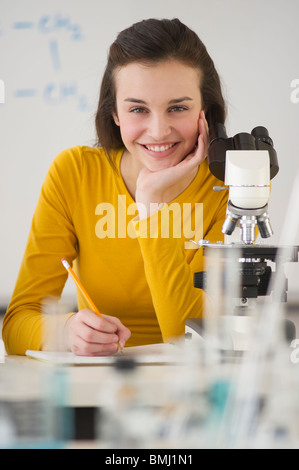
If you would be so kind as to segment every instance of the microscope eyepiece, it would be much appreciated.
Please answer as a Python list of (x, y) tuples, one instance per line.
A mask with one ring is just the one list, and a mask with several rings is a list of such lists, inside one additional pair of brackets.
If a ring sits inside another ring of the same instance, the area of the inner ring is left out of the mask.
[(270, 161), (270, 179), (274, 178), (279, 171), (279, 167), (276, 152), (274, 148), (272, 139), (270, 138), (268, 130), (262, 126), (257, 126), (249, 133), (242, 132), (237, 134), (233, 137), (228, 137), (226, 131), (224, 124), (218, 123), (215, 126), (215, 136), (210, 143), (208, 153), (208, 158), (209, 168), (212, 174), (222, 181), (225, 179), (225, 168), (226, 152), (232, 150), (268, 150)]
[(215, 128), (215, 138), (212, 140), (225, 140), (228, 138), (224, 124), (220, 123), (216, 123)]
[(273, 148), (273, 142), (269, 135), (269, 134), (268, 130), (265, 127), (259, 126), (253, 129), (251, 133), (255, 138), (258, 141), (263, 142), (272, 146)]
[(255, 142), (255, 138), (251, 134), (247, 133), (237, 133), (233, 138), (234, 150), (256, 150)]

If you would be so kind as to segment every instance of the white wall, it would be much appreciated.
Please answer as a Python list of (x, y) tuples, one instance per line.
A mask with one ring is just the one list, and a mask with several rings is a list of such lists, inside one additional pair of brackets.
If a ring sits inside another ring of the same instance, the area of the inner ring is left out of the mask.
[[(111, 0), (0, 0), (0, 92), (5, 84), (5, 103), (0, 104), (0, 212), (1, 216), (0, 239), (0, 305), (7, 302), (12, 292), (23, 253), (33, 213), (41, 185), (51, 161), (62, 149), (78, 144), (94, 144), (93, 116), (96, 109), (99, 86), (109, 46), (119, 31), (136, 21), (150, 17), (178, 17), (196, 31), (206, 45), (222, 77), (224, 92), (228, 102), (229, 116), (226, 127), (231, 136), (241, 131), (249, 132), (258, 124), (268, 128), (278, 153), (280, 172), (273, 181), (270, 214), (275, 235), (271, 242), (278, 242), (293, 181), (299, 166), (298, 153), (299, 135), (299, 95), (291, 86), (291, 82), (299, 77), (299, 30), (298, 26), (299, 4), (297, 0), (276, 1), (270, 0)], [(295, 102), (290, 101), (293, 90)]]

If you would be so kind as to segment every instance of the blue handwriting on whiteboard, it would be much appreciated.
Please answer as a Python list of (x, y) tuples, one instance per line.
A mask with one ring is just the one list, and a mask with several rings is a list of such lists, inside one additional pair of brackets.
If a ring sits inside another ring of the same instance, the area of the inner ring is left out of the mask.
[(90, 111), (91, 109), (89, 105), (87, 97), (79, 92), (77, 82), (64, 83), (66, 82), (57, 82), (59, 83), (52, 82), (47, 85), (44, 90), (44, 99), (48, 104), (53, 105), (63, 104), (71, 100), (76, 100), (79, 111)]
[(37, 90), (33, 89), (18, 89), (14, 92), (14, 96), (17, 98), (32, 97), (36, 96), (37, 92)]
[(50, 40), (50, 53), (52, 61), (53, 66), (55, 70), (60, 70), (61, 68), (61, 64), (59, 52), (58, 44), (56, 40), (54, 39), (52, 40)]
[(38, 28), (40, 32), (46, 34), (55, 32), (64, 31), (70, 33), (70, 38), (73, 40), (82, 40), (83, 38), (81, 27), (79, 24), (72, 23), (72, 22), (69, 16), (64, 16), (60, 14), (57, 14), (52, 16), (50, 15), (43, 16), (39, 21)]
[(44, 15), (38, 20), (37, 25), (32, 21), (17, 21), (13, 23), (12, 28), (18, 30), (25, 30), (32, 29), (36, 27), (40, 33), (44, 34), (64, 32), (68, 33), (70, 35), (70, 39), (76, 41), (83, 40), (82, 28), (81, 28), (80, 24), (72, 22), (69, 16), (58, 13), (54, 15)]
[(34, 23), (29, 21), (18, 21), (13, 24), (13, 28), (16, 29), (20, 30), (33, 29), (34, 27)]
[[(74, 102), (77, 106), (77, 110), (84, 112), (91, 112), (91, 107), (88, 98), (85, 94), (80, 93), (78, 86), (78, 84), (74, 81), (70, 82), (51, 82), (47, 84), (44, 88), (42, 92), (42, 97), (45, 103), (52, 106), (68, 104)], [(38, 89), (28, 88), (29, 89), (22, 88), (24, 89), (17, 89), (14, 93), (14, 98), (33, 98), (38, 96)], [(0, 83), (1, 86), (1, 80)]]

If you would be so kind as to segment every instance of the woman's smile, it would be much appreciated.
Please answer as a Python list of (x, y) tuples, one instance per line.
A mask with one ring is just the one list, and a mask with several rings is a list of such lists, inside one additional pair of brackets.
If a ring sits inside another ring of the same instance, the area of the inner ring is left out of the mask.
[(140, 144), (148, 155), (152, 156), (154, 158), (160, 158), (167, 157), (173, 153), (177, 148), (179, 144), (179, 142), (175, 142), (173, 143), (164, 143), (156, 144), (158, 143), (144, 144)]

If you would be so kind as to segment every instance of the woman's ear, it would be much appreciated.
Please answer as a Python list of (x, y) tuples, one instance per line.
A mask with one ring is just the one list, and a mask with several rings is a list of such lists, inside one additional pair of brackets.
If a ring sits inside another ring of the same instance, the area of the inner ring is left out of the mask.
[(112, 115), (114, 121), (117, 126), (120, 126), (120, 124), (117, 114), (113, 112)]

